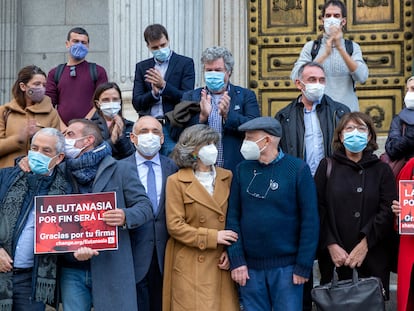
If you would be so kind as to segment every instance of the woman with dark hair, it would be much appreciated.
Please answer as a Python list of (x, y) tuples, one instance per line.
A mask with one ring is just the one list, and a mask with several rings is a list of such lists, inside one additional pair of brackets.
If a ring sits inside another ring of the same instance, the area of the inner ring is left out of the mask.
[(343, 116), (334, 132), (333, 145), (334, 155), (329, 159), (322, 159), (315, 175), (317, 189), (321, 228), (320, 237), (320, 246), (318, 258), (322, 284), (330, 282), (335, 265), (340, 279), (352, 279), (352, 268), (357, 268), (360, 277), (367, 277), (374, 276), (380, 278), (386, 291), (386, 298), (389, 294), (389, 281), (391, 266), (390, 242), (393, 232), (393, 215), (390, 207), (392, 202), (398, 196), (394, 176), (389, 165), (381, 161), (373, 152), (377, 149), (376, 136), (372, 120), (368, 115), (358, 112), (352, 112)]
[(42, 128), (52, 127), (60, 130), (60, 119), (57, 112), (53, 107), (49, 97), (45, 96), (46, 74), (38, 67), (34, 65), (30, 65), (23, 68), (19, 71), (17, 79), (12, 88), (12, 101), (0, 107), (0, 168), (14, 166), (16, 157), (26, 155), (30, 147), (30, 142), (33, 135)]
[(132, 132), (133, 122), (130, 121), (122, 117), (122, 94), (118, 85), (113, 82), (108, 82), (99, 85), (96, 89), (93, 98), (93, 103), (96, 110), (91, 119), (99, 128), (104, 139), (110, 144), (112, 151), (112, 156), (118, 160), (126, 157), (132, 154), (135, 150), (134, 146), (130, 140), (129, 135)]
[(163, 302), (163, 311), (177, 310), (220, 311), (234, 311), (239, 310), (236, 288), (229, 271), (229, 260), (225, 247), (238, 239), (237, 233), (231, 230), (225, 230), (226, 216), (232, 176), (231, 171), (215, 166), (218, 152), (216, 145), (219, 140), (219, 135), (215, 130), (204, 124), (198, 124), (185, 129), (181, 135), (171, 155), (180, 170), (168, 178), (166, 189), (166, 222), (170, 238), (167, 242), (164, 265)]

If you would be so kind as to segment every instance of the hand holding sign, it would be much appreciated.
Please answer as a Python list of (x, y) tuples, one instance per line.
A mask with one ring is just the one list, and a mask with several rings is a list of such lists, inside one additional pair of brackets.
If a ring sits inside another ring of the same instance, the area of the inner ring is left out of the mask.
[(82, 247), (80, 248), (74, 252), (74, 257), (79, 261), (84, 261), (88, 260), (94, 256), (100, 255), (99, 254), (99, 252), (95, 250), (88, 247)]
[(113, 209), (115, 210), (110, 210), (103, 213), (103, 221), (107, 224), (113, 226), (123, 226), (125, 223), (126, 219), (125, 215), (124, 210), (120, 209)]

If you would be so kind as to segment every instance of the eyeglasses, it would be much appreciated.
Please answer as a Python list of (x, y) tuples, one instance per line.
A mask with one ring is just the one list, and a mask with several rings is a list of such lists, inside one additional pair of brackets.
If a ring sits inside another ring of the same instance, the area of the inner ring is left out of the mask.
[(356, 128), (358, 131), (359, 132), (366, 132), (368, 131), (368, 127), (365, 125), (359, 125), (357, 126), (353, 125), (349, 125), (344, 128), (345, 133), (346, 132), (351, 132), (355, 130)]
[[(264, 199), (266, 198), (269, 192), (269, 190), (272, 190), (273, 191), (278, 189), (279, 188), (279, 184), (275, 181), (272, 179), (269, 180), (269, 185), (264, 193), (260, 194), (252, 190), (251, 187), (256, 177), (257, 176), (262, 174), (263, 173), (258, 173), (255, 169), (253, 172), (253, 176), (246, 190), (247, 193), (255, 198)], [(260, 188), (260, 187), (258, 184), (257, 186)]]
[(70, 66), (70, 76), (72, 77), (76, 77), (76, 66)]

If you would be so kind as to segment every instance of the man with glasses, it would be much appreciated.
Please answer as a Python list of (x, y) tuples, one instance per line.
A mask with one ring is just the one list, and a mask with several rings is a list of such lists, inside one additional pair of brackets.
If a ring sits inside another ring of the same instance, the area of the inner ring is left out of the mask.
[(94, 63), (89, 63), (85, 58), (89, 49), (89, 36), (85, 29), (79, 27), (75, 27), (69, 31), (67, 36), (66, 47), (69, 53), (67, 64), (61, 64), (50, 71), (48, 75), (46, 90), (46, 94), (51, 98), (53, 105), (57, 108), (60, 118), (64, 124), (61, 124), (63, 130), (70, 120), (79, 118), (92, 117), (94, 110), (92, 100), (93, 95), (97, 86), (108, 81), (107, 75), (104, 68)]
[(230, 261), (230, 269), (233, 280), (240, 285), (240, 296), (245, 311), (268, 310), (293, 311), (302, 310), (303, 285), (310, 276), (319, 236), (319, 220), (317, 208), (317, 199), (315, 185), (308, 165), (302, 160), (283, 153), (279, 146), (282, 130), (280, 123), (273, 117), (259, 117), (245, 123), (237, 129), (245, 132), (245, 138), (240, 151), (246, 160), (237, 165), (231, 188), (227, 218), (226, 229), (238, 232), (239, 239), (227, 248)]
[[(199, 88), (184, 94), (182, 99), (185, 100), (199, 102), (201, 111), (193, 116), (187, 126), (189, 126), (199, 123), (203, 123), (207, 124), (221, 134), (221, 138), (217, 145), (219, 153), (216, 165), (229, 169), (233, 171), (238, 163), (243, 159), (239, 151), (244, 136), (238, 131), (238, 127), (242, 124), (256, 117), (260, 116), (259, 106), (254, 92), (245, 88), (231, 84), (230, 79), (233, 71), (234, 59), (230, 51), (223, 47), (218, 46), (214, 46), (206, 49), (202, 54), (201, 59), (204, 72), (205, 87)], [(174, 133), (177, 137), (182, 129), (176, 129), (178, 133)]]

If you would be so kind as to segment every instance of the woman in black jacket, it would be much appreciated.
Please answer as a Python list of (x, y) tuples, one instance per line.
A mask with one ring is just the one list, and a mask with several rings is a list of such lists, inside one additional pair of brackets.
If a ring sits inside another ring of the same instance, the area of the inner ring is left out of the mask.
[(122, 117), (122, 94), (118, 85), (113, 82), (108, 82), (100, 85), (96, 89), (93, 98), (93, 103), (96, 110), (90, 120), (97, 124), (101, 131), (103, 138), (110, 144), (112, 151), (112, 156), (117, 160), (122, 159), (132, 154), (136, 150), (129, 137), (134, 123)]
[(376, 136), (372, 121), (368, 115), (358, 112), (351, 112), (343, 117), (335, 130), (333, 144), (334, 153), (331, 158), (322, 160), (315, 174), (315, 180), (317, 188), (321, 227), (320, 237), (319, 264), (321, 275), (321, 283), (329, 283), (331, 279), (335, 265), (340, 279), (352, 279), (352, 268), (357, 268), (360, 276), (365, 277), (373, 276), (381, 278), (388, 297), (389, 285), (390, 264), (391, 260), (388, 241), (392, 235), (393, 225), (393, 216), (391, 208), (392, 200), (397, 198), (397, 193), (395, 181), (392, 171), (386, 163), (381, 162), (373, 152), (377, 149)]

